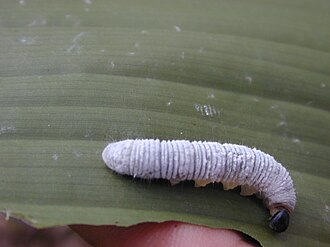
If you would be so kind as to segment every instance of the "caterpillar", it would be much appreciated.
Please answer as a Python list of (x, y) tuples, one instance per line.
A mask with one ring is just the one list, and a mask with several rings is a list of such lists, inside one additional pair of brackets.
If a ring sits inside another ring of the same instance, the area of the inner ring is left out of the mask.
[(111, 169), (120, 174), (129, 175), (145, 179), (168, 179), (173, 185), (185, 180), (195, 180), (195, 187), (203, 187), (210, 183), (219, 182), (223, 184), (224, 190), (229, 190), (241, 185), (241, 195), (246, 196), (255, 194), (262, 199), (265, 205), (270, 211), (271, 217), (269, 223), (269, 227), (276, 232), (282, 232), (286, 230), (289, 224), (290, 215), (294, 210), (296, 202), (296, 196), (291, 177), (286, 169), (270, 155), (259, 150), (241, 145), (215, 142), (178, 140), (171, 140), (137, 139), (135, 140), (130, 139), (108, 144), (102, 153), (102, 157), (107, 166)]

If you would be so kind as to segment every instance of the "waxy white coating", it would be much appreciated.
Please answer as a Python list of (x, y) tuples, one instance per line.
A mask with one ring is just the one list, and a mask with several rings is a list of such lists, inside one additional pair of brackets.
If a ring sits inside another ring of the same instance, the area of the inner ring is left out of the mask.
[(256, 192), (264, 201), (266, 207), (270, 209), (272, 214), (283, 207), (292, 213), (296, 203), (296, 196), (291, 177), (286, 169), (270, 155), (254, 148), (252, 149), (242, 145), (213, 142), (190, 141), (184, 140), (163, 141), (150, 139), (137, 139), (135, 140), (126, 140), (109, 144), (104, 150), (102, 154), (102, 158), (108, 167), (118, 173), (146, 179), (155, 179), (159, 178), (178, 181), (189, 180), (215, 182), (221, 182), (224, 184), (233, 184), (233, 187), (240, 185), (246, 189)]

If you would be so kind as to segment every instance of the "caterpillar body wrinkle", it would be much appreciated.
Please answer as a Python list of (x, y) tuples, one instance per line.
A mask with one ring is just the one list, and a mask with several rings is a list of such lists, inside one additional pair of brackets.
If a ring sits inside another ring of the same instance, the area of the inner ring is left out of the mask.
[(263, 199), (265, 206), (270, 210), (271, 218), (269, 224), (270, 228), (277, 232), (281, 232), (286, 230), (289, 224), (289, 216), (294, 210), (296, 202), (296, 196), (291, 177), (286, 169), (270, 155), (254, 148), (252, 149), (242, 145), (213, 142), (209, 142), (180, 140), (164, 141), (149, 139), (138, 139), (134, 140), (126, 140), (109, 144), (104, 150), (102, 154), (102, 158), (108, 167), (118, 173), (146, 179), (168, 179), (173, 184), (186, 180), (194, 180), (196, 187), (205, 186), (209, 183), (221, 182), (225, 190), (232, 189), (241, 185), (241, 194), (246, 196), (256, 194)]

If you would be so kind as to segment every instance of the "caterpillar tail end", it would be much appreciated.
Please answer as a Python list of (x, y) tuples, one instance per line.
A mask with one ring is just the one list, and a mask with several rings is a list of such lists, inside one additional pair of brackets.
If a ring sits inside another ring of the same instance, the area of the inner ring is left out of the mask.
[(127, 157), (129, 157), (129, 152), (131, 144), (130, 140), (126, 141), (118, 142), (115, 143), (111, 143), (103, 150), (102, 154), (102, 158), (105, 163), (107, 166), (109, 168), (120, 174), (128, 175), (130, 174), (129, 167), (129, 161)]
[(282, 209), (278, 211), (270, 218), (269, 225), (269, 226), (273, 231), (278, 232), (283, 232), (288, 228), (290, 217), (289, 213), (286, 209)]

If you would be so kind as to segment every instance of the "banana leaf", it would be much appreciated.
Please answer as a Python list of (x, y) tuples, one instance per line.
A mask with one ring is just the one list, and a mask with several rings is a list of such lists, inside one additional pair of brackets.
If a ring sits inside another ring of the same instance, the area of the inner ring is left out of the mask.
[[(0, 211), (24, 220), (35, 226), (42, 227), (75, 223), (94, 224), (114, 224), (124, 226), (147, 221), (179, 220), (214, 227), (221, 227), (240, 230), (254, 237), (265, 246), (330, 246), (330, 171), (329, 167), (330, 139), (330, 14), (330, 2), (325, 0), (268, 0), (232, 1), (162, 0), (118, 1), (94, 0), (75, 1), (25, 0), (15, 1), (1, 0), (0, 8)], [(167, 181), (147, 181), (117, 175), (107, 169), (101, 158), (102, 149), (110, 142), (129, 138), (149, 138), (203, 140), (236, 143), (258, 148), (272, 155), (290, 171), (297, 191), (297, 206), (287, 231), (279, 235), (267, 228), (269, 213), (256, 197), (241, 197), (238, 190), (224, 192), (221, 185), (214, 184), (197, 190), (190, 181), (171, 187)]]

